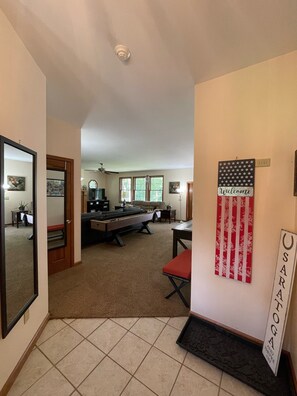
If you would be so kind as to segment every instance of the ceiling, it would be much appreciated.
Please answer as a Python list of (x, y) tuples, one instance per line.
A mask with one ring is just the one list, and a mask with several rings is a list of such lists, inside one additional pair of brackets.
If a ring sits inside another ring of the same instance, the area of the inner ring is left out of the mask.
[[(0, 0), (0, 7), (3, 11), (47, 78), (47, 115), (72, 123), (82, 128), (82, 168), (87, 169), (97, 169), (102, 161), (108, 170), (124, 171), (193, 167), (194, 91), (195, 84), (297, 49), (297, 0), (41, 0)], [(123, 63), (115, 56), (114, 47), (118, 44), (128, 45), (132, 55), (127, 63)]]

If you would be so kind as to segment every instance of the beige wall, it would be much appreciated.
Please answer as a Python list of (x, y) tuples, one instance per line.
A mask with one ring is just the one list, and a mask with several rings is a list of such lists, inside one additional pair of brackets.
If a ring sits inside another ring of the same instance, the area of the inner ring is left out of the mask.
[(37, 152), (37, 200), (38, 214), (37, 218), (38, 240), (38, 271), (39, 295), (30, 308), (30, 318), (25, 325), (22, 318), (4, 340), (0, 339), (0, 389), (1, 389), (38, 329), (48, 312), (48, 295), (46, 229), (46, 185), (45, 181), (46, 155), (46, 83), (45, 78), (1, 11), (0, 12), (0, 51), (1, 55), (0, 70), (0, 85), (1, 89), (0, 102), (0, 133), (5, 136)]
[(91, 171), (81, 170), (81, 179), (82, 177), (81, 183), (81, 187), (83, 187), (88, 188), (88, 184), (90, 180), (94, 180), (97, 181), (98, 185), (98, 188), (106, 188), (106, 179), (108, 176), (98, 171)]
[[(296, 232), (296, 199), (293, 195), (294, 152), (297, 146), (297, 52), (293, 52), (198, 85), (196, 87), (195, 118), (195, 161), (193, 249), (193, 268), (191, 309), (197, 313), (259, 339), (263, 339), (265, 330), (276, 263), (280, 232), (281, 228)], [(218, 160), (228, 160), (237, 158), (271, 158), (271, 166), (267, 168), (256, 168), (254, 231), (252, 283), (246, 284), (214, 275), (215, 230), (216, 222), (217, 171)], [(296, 289), (291, 307), (291, 318), (288, 325), (286, 343), (293, 354), (294, 364), (297, 369), (297, 303)]]
[(60, 120), (52, 118), (47, 118), (47, 154), (74, 159), (74, 262), (77, 263), (81, 261), (81, 182), (81, 133), (80, 128)]
[(149, 176), (158, 175), (164, 175), (164, 200), (167, 205), (171, 205), (173, 209), (176, 209), (176, 214), (177, 218), (180, 218), (180, 209), (179, 194), (169, 194), (169, 181), (180, 181), (180, 186), (183, 191), (181, 197), (181, 205), (182, 219), (186, 219), (186, 192), (187, 182), (193, 181), (193, 168), (189, 168), (185, 169), (157, 170), (151, 171), (133, 172), (121, 173), (118, 175), (110, 175), (106, 177), (106, 191), (107, 197), (110, 201), (111, 209), (114, 209), (114, 205), (119, 205), (119, 177), (127, 177), (140, 176), (151, 175)]

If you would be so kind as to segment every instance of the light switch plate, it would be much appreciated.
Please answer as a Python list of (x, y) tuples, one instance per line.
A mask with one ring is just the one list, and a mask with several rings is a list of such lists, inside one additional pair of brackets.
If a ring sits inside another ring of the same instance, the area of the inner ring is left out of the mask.
[(267, 158), (263, 159), (256, 159), (256, 161), (255, 166), (258, 167), (270, 167), (271, 160), (270, 158)]

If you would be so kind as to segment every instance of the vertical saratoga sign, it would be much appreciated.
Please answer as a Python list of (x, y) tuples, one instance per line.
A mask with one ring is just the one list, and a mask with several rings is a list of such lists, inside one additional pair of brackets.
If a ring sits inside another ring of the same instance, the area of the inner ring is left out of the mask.
[(292, 290), (296, 265), (297, 235), (288, 231), (282, 230), (281, 235), (278, 257), (273, 290), (265, 337), (262, 352), (274, 374), (277, 375), (278, 368), (288, 314)]

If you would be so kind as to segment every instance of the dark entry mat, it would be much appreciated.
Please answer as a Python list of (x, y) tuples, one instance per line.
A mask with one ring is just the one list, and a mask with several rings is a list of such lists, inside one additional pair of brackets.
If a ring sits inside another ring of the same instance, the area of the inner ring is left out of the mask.
[(278, 375), (274, 376), (263, 355), (261, 346), (246, 340), (233, 333), (226, 330), (216, 325), (193, 316), (190, 316), (181, 333), (176, 343), (191, 353), (192, 353), (257, 390), (267, 396), (296, 396), (293, 380), (290, 369), (288, 356), (282, 353), (279, 366)]

